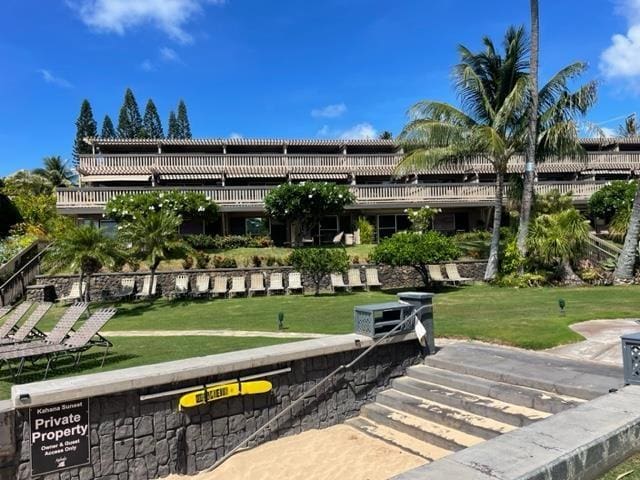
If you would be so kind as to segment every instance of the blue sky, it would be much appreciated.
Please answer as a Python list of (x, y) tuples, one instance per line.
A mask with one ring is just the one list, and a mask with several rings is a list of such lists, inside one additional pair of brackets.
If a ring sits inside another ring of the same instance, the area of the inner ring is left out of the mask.
[[(320, 0), (46, 0), (5, 0), (0, 46), (0, 175), (38, 165), (44, 155), (60, 155), (70, 159), (76, 119), (82, 99), (89, 98), (99, 125), (106, 112), (115, 122), (125, 87), (132, 87), (142, 110), (147, 98), (153, 97), (165, 124), (169, 112), (181, 97), (187, 102), (194, 137), (364, 137), (387, 129), (397, 134), (404, 123), (406, 109), (419, 98), (455, 100), (450, 81), (451, 66), (457, 61), (456, 46), (461, 43), (478, 50), (483, 34), (499, 39), (509, 24), (527, 24), (529, 11), (528, 0), (494, 0), (486, 3), (475, 0)], [(564, 65), (580, 59), (591, 65), (586, 78), (600, 81), (600, 101), (588, 119), (596, 124), (637, 111), (640, 89), (640, 0), (541, 0), (541, 66), (543, 80)], [(619, 121), (611, 121), (601, 126), (614, 128)]]

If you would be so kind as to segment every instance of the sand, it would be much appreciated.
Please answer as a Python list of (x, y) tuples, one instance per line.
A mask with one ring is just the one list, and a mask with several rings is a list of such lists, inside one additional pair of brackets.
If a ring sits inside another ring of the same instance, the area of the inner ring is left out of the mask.
[(338, 425), (322, 430), (311, 430), (298, 435), (285, 437), (236, 454), (213, 472), (200, 474), (194, 477), (170, 476), (169, 480), (231, 480), (294, 480), (298, 479), (311, 480), (343, 479), (358, 480), (383, 480), (426, 463), (424, 459), (410, 454), (383, 441), (375, 439), (349, 426)]

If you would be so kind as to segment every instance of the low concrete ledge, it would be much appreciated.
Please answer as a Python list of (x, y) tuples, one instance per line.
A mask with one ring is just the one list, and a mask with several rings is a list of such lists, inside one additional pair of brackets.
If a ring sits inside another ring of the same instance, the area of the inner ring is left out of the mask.
[[(293, 361), (301, 359), (361, 349), (372, 345), (374, 340), (366, 336), (354, 334), (348, 334), (225, 353), (105, 372), (58, 379), (13, 386), (11, 392), (12, 405), (16, 408), (22, 408), (113, 394), (161, 385), (165, 385)], [(385, 344), (415, 340), (415, 334), (411, 332), (403, 335), (389, 337)]]
[(629, 386), (615, 393), (606, 395), (527, 427), (522, 428), (457, 453), (443, 459), (394, 477), (395, 480), (447, 480), (454, 479), (477, 480), (548, 480), (569, 478), (573, 480), (594, 480), (640, 449), (640, 386)]

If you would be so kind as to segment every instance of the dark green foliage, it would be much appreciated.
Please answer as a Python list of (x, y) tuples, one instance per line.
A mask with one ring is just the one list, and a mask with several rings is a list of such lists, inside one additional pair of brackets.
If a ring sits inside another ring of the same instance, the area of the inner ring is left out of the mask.
[(69, 187), (74, 183), (75, 175), (69, 167), (66, 161), (59, 156), (43, 157), (44, 168), (38, 168), (33, 170), (34, 174), (39, 175), (47, 179), (53, 187)]
[(160, 118), (158, 112), (154, 103), (152, 99), (149, 99), (146, 105), (145, 112), (143, 120), (143, 126), (145, 133), (146, 137), (151, 138), (164, 138), (164, 134)]
[(212, 260), (213, 266), (215, 268), (237, 268), (237, 263), (235, 259), (231, 257), (214, 256)]
[(17, 208), (9, 198), (1, 192), (0, 194), (0, 237), (5, 237), (9, 232), (12, 226), (23, 221), (23, 220)]
[(392, 132), (384, 130), (386, 131), (382, 131), (379, 135), (379, 139), (385, 140), (389, 140), (393, 138)]
[(110, 218), (119, 222), (136, 220), (151, 212), (168, 211), (186, 218), (205, 218), (211, 220), (216, 218), (218, 210), (217, 205), (212, 201), (206, 198), (204, 194), (193, 192), (163, 191), (138, 194), (120, 195), (113, 198), (106, 205), (106, 215)]
[(174, 111), (171, 111), (169, 115), (168, 124), (168, 131), (167, 138), (173, 139), (180, 138), (179, 135), (179, 129), (177, 119)]
[(267, 236), (244, 236), (239, 235), (221, 236), (218, 235), (214, 236), (201, 234), (191, 235), (184, 238), (194, 249), (203, 250), (228, 250), (238, 248), (265, 248), (273, 246), (272, 240)]
[(77, 160), (79, 155), (92, 153), (92, 147), (83, 141), (84, 138), (92, 138), (97, 136), (97, 124), (94, 118), (91, 106), (88, 100), (86, 99), (82, 102), (79, 115), (76, 121), (76, 135), (73, 147), (73, 157)]
[(456, 259), (460, 256), (460, 250), (455, 244), (452, 239), (434, 231), (429, 231), (424, 233), (410, 232), (404, 232), (396, 233), (391, 237), (383, 240), (373, 251), (371, 255), (371, 260), (378, 263), (396, 266), (412, 266), (419, 272), (425, 284), (429, 285), (428, 265)]
[(115, 128), (111, 119), (109, 115), (105, 115), (102, 125), (101, 138), (116, 138), (116, 133)]
[(196, 267), (199, 269), (204, 269), (208, 267), (209, 259), (210, 261), (210, 257), (209, 255), (202, 252), (195, 252), (194, 254), (194, 258), (196, 262)]
[(315, 287), (315, 295), (319, 295), (321, 282), (323, 278), (332, 273), (345, 273), (348, 269), (350, 264), (348, 255), (345, 249), (341, 248), (300, 248), (293, 251), (289, 258), (289, 262), (294, 268), (312, 279)]
[(177, 138), (184, 139), (188, 139), (192, 138), (190, 123), (188, 118), (187, 109), (185, 104), (182, 98), (179, 102), (177, 112)]
[(602, 218), (609, 223), (620, 210), (631, 209), (634, 199), (637, 187), (637, 183), (632, 181), (613, 181), (608, 184), (592, 195), (589, 201), (589, 208), (591, 215)]
[(144, 131), (141, 117), (135, 97), (131, 89), (127, 88), (124, 96), (124, 100), (119, 113), (118, 124), (118, 136), (121, 138), (144, 138)]
[(481, 259), (488, 258), (490, 248), (491, 234), (490, 232), (483, 230), (478, 231), (459, 233), (453, 236), (454, 242), (462, 252), (463, 255), (474, 258)]

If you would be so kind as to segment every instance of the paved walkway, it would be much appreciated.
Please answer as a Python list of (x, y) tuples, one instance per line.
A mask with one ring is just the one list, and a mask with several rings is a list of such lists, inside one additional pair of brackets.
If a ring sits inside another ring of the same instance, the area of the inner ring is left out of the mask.
[(237, 337), (253, 337), (276, 338), (320, 338), (330, 336), (326, 334), (291, 332), (250, 331), (238, 330), (132, 330), (130, 331), (107, 331), (103, 332), (106, 336), (121, 337), (147, 337), (151, 336), (156, 337), (193, 336), (214, 336)]
[(594, 361), (612, 365), (622, 365), (622, 358), (620, 336), (629, 333), (640, 332), (640, 319), (616, 319), (612, 320), (592, 320), (571, 325), (570, 328), (584, 337), (585, 341), (553, 348), (546, 351), (554, 354), (569, 358)]

